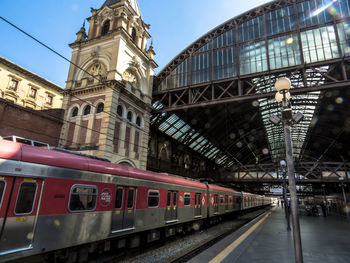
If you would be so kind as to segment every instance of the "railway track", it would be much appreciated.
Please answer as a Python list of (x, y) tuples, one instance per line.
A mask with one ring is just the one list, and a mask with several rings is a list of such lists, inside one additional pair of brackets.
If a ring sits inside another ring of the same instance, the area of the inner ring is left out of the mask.
[(186, 262), (197, 255), (204, 251), (218, 242), (229, 235), (233, 233), (257, 217), (267, 212), (267, 211), (268, 210), (264, 209), (262, 211), (258, 210), (257, 213), (253, 212), (250, 216), (242, 220), (239, 225), (236, 226), (238, 227), (233, 228), (229, 231), (224, 232), (213, 238), (209, 240), (206, 240), (202, 242), (195, 247), (192, 248), (188, 251), (182, 255), (175, 256), (166, 262), (171, 263), (181, 263)]
[(130, 253), (126, 253), (126, 255), (115, 258), (105, 261), (100, 261), (98, 262), (114, 263), (118, 262), (129, 263), (179, 263), (186, 262), (195, 256), (213, 245), (222, 239), (236, 231), (243, 226), (257, 217), (267, 212), (270, 208), (266, 208), (246, 213), (243, 215), (237, 216), (233, 219), (224, 221), (217, 225), (211, 227), (202, 231), (187, 235), (183, 237), (178, 236), (163, 243), (159, 242), (153, 245), (135, 250)]

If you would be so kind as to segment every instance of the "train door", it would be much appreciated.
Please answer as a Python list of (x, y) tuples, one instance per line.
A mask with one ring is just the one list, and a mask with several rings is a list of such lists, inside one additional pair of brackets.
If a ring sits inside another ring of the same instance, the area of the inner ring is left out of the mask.
[(233, 198), (230, 194), (229, 199), (229, 209), (230, 211), (233, 210)]
[(178, 211), (177, 207), (178, 201), (178, 192), (173, 192), (173, 199), (172, 220), (177, 220), (178, 215), (177, 211)]
[(120, 186), (116, 186), (115, 203), (115, 207), (114, 212), (112, 216), (112, 221), (111, 232), (114, 233), (134, 229), (135, 204), (136, 196), (136, 188), (132, 187)]
[(38, 216), (42, 191), (43, 181), (39, 179), (15, 177), (0, 177), (0, 228), (0, 255), (33, 248), (32, 247), (32, 243), (34, 238), (36, 222)]
[(228, 195), (225, 195), (225, 210), (228, 211), (229, 210), (229, 206), (228, 208), (229, 204), (228, 199)]
[(240, 210), (243, 209), (242, 198), (241, 194), (238, 194), (235, 199), (236, 207), (239, 211)]
[(196, 193), (195, 196), (195, 213), (194, 215), (196, 216), (200, 216), (201, 214), (201, 193)]
[(219, 197), (216, 193), (214, 196), (214, 213), (218, 213), (219, 209)]
[(165, 220), (168, 224), (169, 223), (177, 221), (177, 210), (178, 196), (178, 192), (170, 191), (168, 191), (167, 194), (167, 200), (165, 214)]

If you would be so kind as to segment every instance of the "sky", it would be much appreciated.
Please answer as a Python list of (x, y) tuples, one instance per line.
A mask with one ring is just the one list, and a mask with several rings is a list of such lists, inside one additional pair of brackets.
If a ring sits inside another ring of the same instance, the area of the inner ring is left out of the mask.
[[(245, 12), (270, 1), (270, 0), (144, 0), (138, 0), (144, 22), (151, 25), (149, 32), (152, 37), (153, 45), (156, 53), (155, 60), (159, 66), (156, 70), (156, 74), (168, 64), (171, 60), (192, 43), (212, 29), (230, 19)], [(0, 16), (4, 18), (45, 44), (69, 60), (71, 56), (71, 50), (68, 45), (76, 40), (76, 34), (82, 26), (84, 19), (91, 16), (90, 8), (99, 9), (106, 0), (61, 0), (57, 1), (47, 0), (0, 0)], [(0, 56), (5, 58), (60, 86), (64, 89), (69, 67), (69, 63), (49, 50), (41, 46), (27, 36), (0, 19)]]

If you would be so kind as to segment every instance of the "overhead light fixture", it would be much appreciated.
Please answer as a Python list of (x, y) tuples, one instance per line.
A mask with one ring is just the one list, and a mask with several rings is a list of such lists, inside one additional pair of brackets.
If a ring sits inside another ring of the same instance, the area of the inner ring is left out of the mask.
[(292, 115), (292, 120), (293, 118), (294, 123), (299, 123), (304, 117), (304, 116), (301, 112), (297, 112), (297, 113)]
[(278, 124), (282, 121), (281, 120), (278, 116), (274, 115), (270, 115), (269, 119), (271, 123), (273, 123), (275, 125), (280, 125)]

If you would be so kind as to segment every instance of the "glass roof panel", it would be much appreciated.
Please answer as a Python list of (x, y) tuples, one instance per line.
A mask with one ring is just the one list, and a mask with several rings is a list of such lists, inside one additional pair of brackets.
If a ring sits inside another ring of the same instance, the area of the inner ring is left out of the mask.
[[(291, 100), (293, 113), (300, 112), (305, 116), (299, 123), (293, 125), (291, 130), (293, 149), (294, 158), (299, 158), (312, 120), (319, 100), (320, 91), (303, 94), (293, 95)], [(280, 104), (279, 106), (274, 99), (258, 99), (259, 107), (267, 136), (270, 146), (272, 158), (274, 162), (278, 162), (285, 157), (283, 128), (282, 125), (276, 126), (269, 121), (270, 115), (276, 115), (281, 118)], [(256, 83), (258, 89), (257, 93), (264, 93), (268, 91), (276, 91), (272, 88), (277, 79), (275, 76), (263, 76), (265, 77), (253, 79), (253, 82)], [(309, 74), (307, 74), (307, 83), (313, 83), (324, 84), (324, 78), (322, 74), (316, 73), (312, 74), (309, 69)], [(292, 89), (296, 89), (299, 87), (303, 87), (302, 77), (298, 72), (290, 77), (292, 84)], [(316, 69), (323, 72), (328, 70), (328, 66)], [(284, 76), (282, 73), (278, 78)]]

